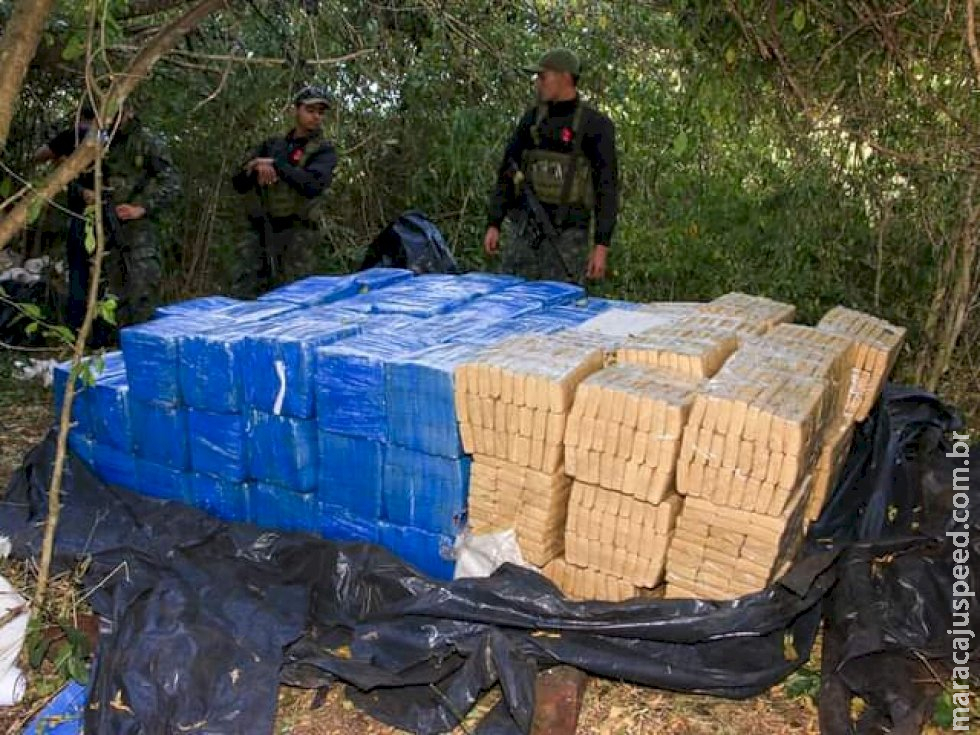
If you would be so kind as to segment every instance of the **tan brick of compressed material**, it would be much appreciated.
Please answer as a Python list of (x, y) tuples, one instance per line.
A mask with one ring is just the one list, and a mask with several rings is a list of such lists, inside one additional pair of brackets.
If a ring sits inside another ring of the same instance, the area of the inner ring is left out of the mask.
[(618, 602), (636, 598), (661, 598), (665, 592), (663, 586), (651, 589), (635, 586), (617, 577), (592, 569), (585, 569), (574, 565), (562, 558), (556, 558), (543, 568), (543, 572), (567, 597), (578, 600), (598, 600)]
[(738, 346), (736, 333), (722, 331), (712, 332), (702, 328), (675, 323), (671, 325), (652, 329), (625, 340), (616, 353), (617, 362), (644, 365), (699, 379), (712, 376)]
[(657, 369), (634, 365), (615, 365), (593, 374), (580, 385), (565, 431), (566, 472), (584, 481), (655, 503), (673, 491), (674, 467), (679, 450), (681, 434), (699, 382)]
[(752, 324), (758, 325), (767, 331), (779, 323), (790, 322), (794, 319), (796, 312), (796, 307), (790, 304), (780, 302), (764, 297), (749, 295), (738, 292), (731, 292), (700, 306), (699, 311), (705, 314), (715, 314), (733, 318), (742, 319)]
[(707, 498), (718, 504), (778, 517), (790, 501), (816, 457), (819, 439), (828, 413), (828, 395), (826, 382), (820, 379), (758, 367), (740, 366), (731, 369), (726, 365), (695, 397), (681, 443), (677, 469), (677, 489), (684, 495)]
[(879, 396), (885, 381), (893, 368), (905, 339), (907, 330), (877, 317), (838, 305), (826, 313), (817, 325), (818, 330), (854, 340), (856, 349), (848, 402), (844, 412), (855, 421), (864, 421)]
[(655, 587), (662, 577), (668, 541), (680, 508), (681, 497), (674, 495), (656, 505), (637, 500), (619, 493), (577, 481), (573, 485), (568, 507), (568, 517), (565, 534), (565, 556), (568, 561), (579, 566), (593, 569), (622, 578), (640, 587)]
[(836, 485), (850, 449), (856, 425), (845, 417), (825, 428), (820, 452), (813, 473), (813, 484), (806, 512), (806, 521), (815, 521), (823, 509), (830, 493)]
[(803, 539), (803, 520), (811, 481), (807, 478), (805, 486), (781, 517), (762, 515), (716, 505), (700, 498), (686, 498), (680, 514), (668, 550), (666, 567), (667, 595), (705, 597), (713, 599), (728, 599), (760, 590), (772, 582), (775, 576), (796, 553)]

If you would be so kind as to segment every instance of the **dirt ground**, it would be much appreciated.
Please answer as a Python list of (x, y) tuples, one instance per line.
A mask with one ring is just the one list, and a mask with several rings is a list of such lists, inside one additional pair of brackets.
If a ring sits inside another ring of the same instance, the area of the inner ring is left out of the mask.
[[(764, 695), (740, 703), (700, 696), (680, 695), (593, 678), (587, 687), (578, 733), (602, 735), (734, 735), (738, 734), (771, 735), (819, 733), (815, 708), (808, 697), (789, 697), (781, 685)], [(11, 473), (20, 465), (25, 453), (43, 437), (52, 421), (51, 392), (35, 383), (28, 384), (10, 380), (12, 357), (0, 351), (0, 486), (5, 487)], [(279, 713), (276, 729), (278, 735), (378, 735), (401, 732), (376, 721), (356, 709), (344, 698), (342, 687), (334, 687), (320, 704), (314, 702), (315, 693), (283, 687), (280, 691)], [(50, 697), (63, 680), (47, 666), (40, 671), (30, 671), (28, 696), (21, 705), (0, 711), (0, 732), (16, 732)], [(29, 595), (33, 576), (25, 565), (7, 561), (0, 566), (0, 572), (23, 585), (24, 594)], [(499, 694), (492, 691), (456, 732), (471, 733), (479, 717), (492, 706)], [(63, 597), (74, 597), (67, 582), (55, 588)]]

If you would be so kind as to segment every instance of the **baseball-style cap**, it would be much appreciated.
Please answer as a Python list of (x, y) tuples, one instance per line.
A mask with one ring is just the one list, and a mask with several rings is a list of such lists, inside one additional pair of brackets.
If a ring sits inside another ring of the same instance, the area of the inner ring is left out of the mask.
[(328, 107), (332, 105), (331, 95), (323, 88), (319, 86), (310, 85), (303, 88), (294, 98), (294, 104), (298, 105), (301, 104), (309, 105), (316, 104), (322, 104)]
[(541, 56), (536, 65), (525, 67), (525, 71), (529, 73), (538, 73), (545, 70), (561, 72), (566, 72), (576, 77), (580, 75), (581, 69), (581, 64), (578, 56), (573, 52), (567, 49), (561, 48), (557, 48), (548, 51)]

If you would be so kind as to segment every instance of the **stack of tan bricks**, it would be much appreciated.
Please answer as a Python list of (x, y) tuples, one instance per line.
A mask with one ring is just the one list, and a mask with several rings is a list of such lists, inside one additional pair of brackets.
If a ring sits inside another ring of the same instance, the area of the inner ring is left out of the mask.
[(508, 340), (485, 351), (476, 362), (460, 365), (454, 373), (456, 408), (464, 450), (472, 456), (468, 521), (476, 534), (510, 528), (515, 529), (524, 559), (540, 567), (562, 553), (570, 481), (564, 471), (564, 437), (566, 422), (579, 382), (603, 367), (604, 353), (588, 335), (565, 333), (554, 335), (525, 335)]
[(865, 420), (879, 396), (885, 381), (893, 368), (905, 338), (907, 329), (893, 325), (882, 319), (854, 310), (839, 306), (830, 310), (817, 325), (818, 330), (850, 339), (856, 343), (856, 351), (849, 389), (849, 398), (844, 412), (858, 422)]
[(564, 557), (545, 568), (545, 572), (571, 597), (617, 600), (652, 594), (662, 580), (668, 542), (682, 502), (674, 487), (674, 469), (683, 429), (699, 381), (643, 365), (614, 365), (592, 375), (580, 385), (568, 422), (565, 436), (566, 472), (576, 478), (569, 501)]

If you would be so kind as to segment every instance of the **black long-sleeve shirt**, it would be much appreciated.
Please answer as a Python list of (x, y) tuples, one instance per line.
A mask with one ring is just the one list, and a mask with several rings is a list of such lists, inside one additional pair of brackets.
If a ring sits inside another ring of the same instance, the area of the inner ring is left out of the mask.
[[(278, 175), (281, 180), (298, 191), (304, 196), (311, 199), (319, 195), (329, 187), (337, 161), (335, 150), (329, 142), (321, 140), (319, 147), (309, 156), (304, 165), (299, 165), (304, 150), (311, 138), (298, 138), (291, 132), (284, 137), (280, 136), (267, 139), (250, 153), (245, 163), (255, 158), (272, 158)], [(243, 165), (232, 179), (233, 187), (240, 193), (244, 193), (256, 185), (254, 171), (250, 173), (245, 170)]]
[[(582, 154), (592, 167), (592, 180), (595, 193), (594, 212), (580, 206), (569, 206), (562, 227), (575, 226), (587, 227), (591, 216), (595, 216), (595, 240), (597, 244), (609, 245), (615, 228), (618, 211), (618, 166), (615, 141), (615, 128), (611, 119), (592, 109), (582, 116), (580, 128)], [(510, 160), (520, 164), (524, 152), (535, 148), (566, 153), (574, 151), (574, 142), (569, 135), (573, 127), (575, 110), (580, 101), (577, 97), (573, 100), (548, 103), (546, 114), (540, 126), (540, 144), (536, 147), (531, 132), (537, 118), (537, 107), (533, 107), (524, 114), (508, 144), (489, 203), (488, 224), (499, 227), (513, 203), (509, 198), (510, 187), (508, 170)], [(545, 209), (553, 220), (559, 207), (545, 204)]]

